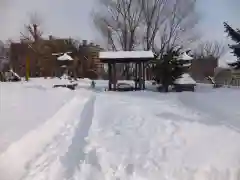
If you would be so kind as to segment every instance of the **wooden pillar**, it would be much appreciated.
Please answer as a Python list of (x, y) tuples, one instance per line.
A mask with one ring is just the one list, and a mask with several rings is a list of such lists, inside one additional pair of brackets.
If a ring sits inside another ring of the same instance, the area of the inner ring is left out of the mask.
[(139, 65), (139, 87), (141, 91), (142, 88), (142, 62), (140, 62)]
[(138, 74), (139, 82), (139, 88), (141, 91), (141, 79), (142, 75), (141, 62), (137, 65), (139, 66), (138, 70), (139, 68), (139, 76)]
[(113, 90), (116, 91), (116, 86), (117, 82), (116, 75), (116, 63), (111, 64), (113, 65), (113, 77), (112, 75), (113, 79)]
[(143, 77), (142, 80), (143, 78), (142, 84), (143, 82), (143, 89), (145, 89), (145, 82), (146, 76), (145, 78), (146, 72), (145, 63), (143, 61), (142, 65), (143, 69)]
[(108, 64), (108, 74), (109, 82), (108, 86), (110, 87), (108, 87), (111, 92), (112, 88), (112, 66), (109, 62)]
[(137, 88), (138, 81), (137, 83), (138, 75), (138, 67), (136, 62), (135, 65), (135, 91)]

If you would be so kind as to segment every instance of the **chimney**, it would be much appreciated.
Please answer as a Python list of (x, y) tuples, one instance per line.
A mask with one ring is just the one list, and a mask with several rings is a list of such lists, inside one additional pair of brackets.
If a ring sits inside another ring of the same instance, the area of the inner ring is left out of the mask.
[(83, 46), (87, 46), (87, 40), (83, 40), (82, 42)]

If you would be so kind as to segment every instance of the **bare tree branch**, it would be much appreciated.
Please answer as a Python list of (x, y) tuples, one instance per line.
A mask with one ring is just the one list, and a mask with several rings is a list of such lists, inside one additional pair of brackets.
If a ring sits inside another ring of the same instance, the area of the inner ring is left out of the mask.
[(218, 41), (205, 41), (207, 42), (202, 42), (198, 45), (194, 51), (194, 56), (197, 58), (204, 58), (212, 56), (213, 57), (217, 59), (218, 59), (224, 55), (227, 51), (227, 45)]
[(94, 21), (96, 26), (100, 31), (102, 35), (106, 38), (111, 45), (114, 50), (120, 49), (125, 50), (133, 50), (139, 43), (137, 36), (137, 31), (140, 24), (142, 12), (142, 8), (138, 5), (138, 0), (118, 0), (114, 1), (110, 0), (100, 0), (100, 6), (99, 11), (94, 13)]
[(187, 46), (198, 39), (195, 32), (195, 28), (198, 22), (198, 17), (195, 11), (196, 0), (118, 0), (114, 1), (110, 0), (99, 0), (100, 4), (99, 10), (94, 15), (94, 22), (99, 31), (111, 46), (112, 51), (120, 49), (125, 50), (133, 50), (138, 47), (147, 50), (153, 50), (157, 55), (161, 56), (168, 49), (179, 46)]
[(150, 0), (146, 1), (144, 0), (140, 0), (140, 6), (142, 7), (143, 11), (143, 17), (142, 15), (143, 23), (143, 28), (144, 30), (143, 35), (143, 39), (144, 49), (148, 50), (152, 49), (153, 46), (155, 41), (156, 36), (159, 30), (160, 25), (164, 23), (166, 19), (166, 12), (167, 0)]
[(39, 14), (35, 13), (31, 13), (29, 17), (29, 23), (24, 25), (24, 32), (20, 32), (21, 36), (21, 40), (30, 41), (36, 42), (37, 41), (42, 38), (43, 33), (40, 29), (41, 22), (42, 22)]
[(155, 41), (155, 48), (156, 53), (160, 56), (167, 50), (177, 46), (186, 47), (190, 44), (195, 41), (200, 37), (198, 36), (197, 35), (196, 30), (195, 28), (198, 22), (198, 17), (195, 11), (196, 1), (194, 0), (169, 0), (166, 5), (165, 8), (165, 21), (161, 24), (159, 25), (159, 29), (158, 33), (159, 39)]

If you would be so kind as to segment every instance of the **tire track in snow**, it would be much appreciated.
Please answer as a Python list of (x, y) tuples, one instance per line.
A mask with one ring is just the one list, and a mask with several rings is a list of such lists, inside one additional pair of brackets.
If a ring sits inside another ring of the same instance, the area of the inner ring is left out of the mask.
[[(50, 179), (52, 180), (57, 178), (53, 177), (60, 174), (62, 165), (59, 160), (59, 157), (65, 154), (71, 142), (74, 132), (79, 121), (78, 114), (81, 114), (82, 110), (92, 93), (87, 92), (86, 94), (84, 91), (75, 96), (65, 105), (51, 118), (44, 124), (38, 128), (32, 131), (26, 135), (20, 140), (9, 147), (0, 157), (0, 168), (1, 180), (17, 180), (22, 179), (26, 180), (37, 179), (43, 179), (45, 180)], [(11, 163), (16, 162), (13, 164)]]
[(85, 148), (87, 144), (87, 142), (85, 138), (88, 136), (89, 130), (91, 126), (93, 117), (94, 115), (94, 105), (96, 97), (94, 95), (85, 105), (83, 110), (80, 116), (80, 121), (76, 129), (74, 136), (72, 140), (72, 144), (69, 147), (68, 151), (62, 159), (61, 161), (65, 168), (65, 178), (68, 179), (72, 178), (74, 174), (77, 169), (80, 169), (80, 164), (86, 159), (86, 155), (84, 151)]

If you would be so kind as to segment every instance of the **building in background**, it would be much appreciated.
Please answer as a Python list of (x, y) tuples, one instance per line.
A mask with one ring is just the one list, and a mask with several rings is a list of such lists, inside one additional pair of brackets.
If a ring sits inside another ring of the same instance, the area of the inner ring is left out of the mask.
[(104, 71), (104, 67), (103, 63), (100, 62), (99, 56), (99, 52), (105, 50), (99, 46), (93, 43), (89, 43), (85, 40), (83, 40), (81, 44), (79, 46), (79, 56), (81, 64), (79, 70), (81, 71), (82, 75), (82, 77), (87, 77), (93, 79), (102, 78), (105, 72)]
[(35, 43), (29, 42), (24, 41), (19, 43), (12, 43), (10, 46), (10, 64), (14, 71), (21, 76), (25, 76), (26, 70), (27, 60), (29, 60), (30, 77), (50, 77), (61, 76), (62, 72), (57, 62), (57, 57), (52, 55), (52, 53), (67, 52), (72, 52), (71, 55), (74, 60), (72, 67), (70, 67), (69, 72), (71, 72), (74, 77), (79, 77), (96, 78), (100, 77), (103, 71), (103, 67), (98, 59), (98, 54), (102, 49), (101, 47), (92, 43), (89, 43), (85, 40), (81, 42), (76, 43), (75, 41), (68, 38), (63, 39), (61, 38), (55, 38), (51, 35), (48, 39), (42, 39)]
[(211, 76), (209, 77), (214, 77), (215, 68), (219, 67), (218, 66), (218, 59), (217, 59), (213, 57), (207, 57), (209, 58), (198, 59), (194, 59), (192, 62), (190, 69), (190, 73), (194, 80), (199, 83), (205, 83), (209, 82), (206, 77)]

